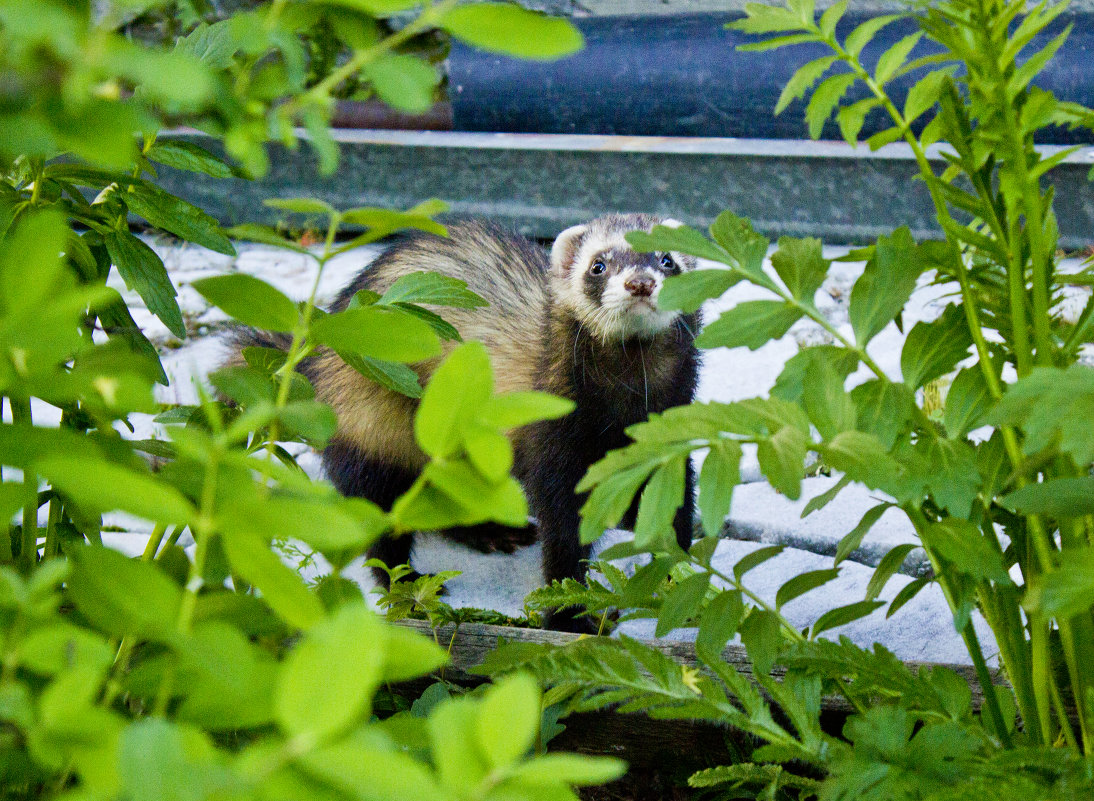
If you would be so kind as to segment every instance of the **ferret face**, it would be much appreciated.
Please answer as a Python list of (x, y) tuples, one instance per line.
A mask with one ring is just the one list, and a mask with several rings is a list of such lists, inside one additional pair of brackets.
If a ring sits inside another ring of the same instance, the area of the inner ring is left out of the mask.
[(658, 309), (658, 297), (665, 278), (695, 268), (695, 258), (676, 252), (637, 253), (633, 250), (623, 237), (627, 232), (639, 230), (649, 231), (654, 225), (679, 226), (680, 222), (643, 215), (613, 215), (567, 229), (558, 236), (552, 248), (552, 282), (557, 302), (573, 313), (580, 322), (603, 341), (653, 337), (673, 324), (680, 314), (676, 311), (666, 311)]

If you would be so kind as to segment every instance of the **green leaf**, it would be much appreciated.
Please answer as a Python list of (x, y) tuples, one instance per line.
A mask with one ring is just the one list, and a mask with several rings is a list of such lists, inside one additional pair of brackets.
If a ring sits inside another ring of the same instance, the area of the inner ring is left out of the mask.
[(360, 207), (347, 210), (342, 213), (342, 218), (345, 223), (370, 228), (370, 232), (363, 237), (352, 241), (353, 246), (373, 241), (401, 229), (410, 228), (421, 230), (440, 236), (447, 235), (447, 228), (429, 217), (448, 210), (447, 204), (435, 199), (430, 199), (404, 211), (373, 207)]
[(226, 770), (215, 761), (215, 748), (203, 732), (156, 717), (136, 721), (122, 730), (117, 747), (117, 770), (124, 788), (125, 797), (134, 801), (186, 801), (214, 794), (227, 782)]
[(422, 4), (422, 0), (329, 0), (329, 2), (365, 12), (370, 16), (385, 17), (414, 8)]
[(356, 354), (339, 352), (339, 356), (349, 365), (369, 379), (391, 390), (412, 398), (420, 398), (423, 392), (417, 373), (405, 364), (366, 357)]
[(482, 425), (469, 425), (464, 433), (464, 448), (471, 463), (480, 474), (490, 482), (501, 482), (509, 473), (513, 464), (513, 452), (509, 441), (504, 435), (493, 429)]
[(236, 256), (235, 250), (215, 219), (190, 203), (172, 195), (152, 184), (141, 182), (131, 186), (128, 191), (119, 194), (130, 210), (156, 227), (168, 231), (185, 240), (230, 256)]
[(808, 442), (806, 437), (797, 427), (785, 426), (770, 437), (761, 439), (757, 445), (760, 470), (773, 486), (792, 500), (796, 500), (801, 494), (801, 482), (804, 472), (804, 460), (807, 452)]
[(437, 71), (432, 65), (418, 57), (407, 54), (395, 54), (382, 57), (363, 67), (362, 73), (370, 83), (380, 99), (393, 108), (410, 113), (424, 112), (432, 106), (439, 77)]
[(832, 372), (842, 382), (857, 369), (859, 361), (857, 354), (851, 349), (833, 345), (820, 345), (802, 349), (787, 361), (774, 386), (771, 390), (771, 396), (792, 403), (800, 403), (807, 384), (807, 375), (810, 370), (815, 370), (815, 363), (824, 363), (824, 372)]
[(254, 223), (244, 223), (228, 229), (227, 234), (236, 239), (250, 241), (282, 248), (303, 254), (309, 254), (308, 249), (284, 237), (274, 228)]
[(221, 159), (195, 143), (182, 139), (159, 138), (146, 155), (149, 159), (173, 168), (205, 174), (217, 178), (229, 178), (233, 176), (232, 168)]
[(388, 682), (401, 682), (427, 675), (441, 668), (449, 660), (446, 651), (426, 636), (399, 626), (387, 626), (385, 639), (387, 644), (383, 669), (383, 681)]
[(809, 515), (823, 508), (833, 501), (851, 482), (851, 478), (845, 474), (827, 490), (822, 493), (817, 495), (810, 499), (803, 509), (801, 515), (803, 519)]
[(635, 529), (635, 543), (637, 547), (663, 549), (668, 542), (675, 542), (672, 530), (672, 523), (676, 510), (683, 504), (684, 476), (688, 453), (675, 455), (654, 471), (642, 492)]
[(874, 80), (879, 86), (883, 86), (905, 62), (915, 46), (923, 36), (923, 31), (918, 31), (899, 40), (888, 48), (879, 58), (874, 75)]
[(838, 60), (838, 56), (832, 55), (815, 59), (798, 68), (784, 86), (774, 110), (775, 115), (780, 114), (794, 99), (801, 99), (804, 95), (827, 70)]
[(903, 116), (909, 123), (917, 119), (924, 113), (938, 103), (940, 94), (945, 81), (950, 75), (952, 69), (932, 71), (918, 80), (909, 90), (905, 100)]
[(380, 684), (386, 649), (386, 627), (361, 603), (343, 605), (312, 628), (289, 654), (281, 670), (275, 700), (276, 718), (286, 734), (296, 737), (306, 737), (321, 741), (345, 730), (359, 720), (367, 720), (372, 694)]
[(474, 789), (480, 786), (491, 768), (477, 742), (478, 716), (476, 706), (470, 697), (464, 696), (448, 700), (436, 706), (427, 719), (431, 751), (436, 774), (451, 796), (459, 798), (473, 796)]
[(841, 572), (836, 568), (809, 571), (795, 576), (782, 584), (777, 592), (775, 601), (776, 609), (780, 609), (786, 603), (837, 578)]
[(264, 200), (263, 205), (287, 212), (305, 215), (334, 216), (338, 213), (329, 203), (320, 199), (305, 197), (295, 198), (277, 198)]
[(856, 282), (850, 295), (849, 318), (856, 335), (857, 344), (862, 348), (901, 311), (915, 288), (917, 280), (925, 266), (918, 257), (915, 244), (907, 227), (901, 227), (888, 237), (883, 236), (878, 239), (874, 257), (868, 262), (863, 274)]
[(823, 36), (828, 37), (833, 36), (836, 26), (845, 13), (849, 5), (848, 0), (839, 0), (823, 12), (818, 22), (818, 26)]
[(891, 449), (900, 434), (907, 430), (911, 422), (915, 403), (914, 396), (904, 384), (878, 380), (870, 380), (856, 387), (850, 393), (856, 412), (856, 425), (860, 430), (871, 434), (876, 437), (884, 449)]
[(745, 619), (740, 629), (741, 638), (753, 663), (756, 674), (768, 674), (774, 664), (782, 645), (781, 621), (778, 615), (774, 612), (753, 607)]
[(542, 420), (557, 419), (574, 411), (575, 405), (571, 400), (547, 393), (535, 391), (515, 391), (496, 396), (489, 399), (480, 410), (478, 418), (483, 424), (501, 432)]
[[(977, 468), (974, 448), (966, 442), (933, 437), (918, 443), (915, 451), (919, 459), (908, 459), (905, 464), (905, 474), (900, 478), (904, 485), (914, 487), (917, 495), (921, 486), (932, 495), (936, 503), (958, 517), (966, 517), (971, 513), (972, 504), (978, 493), (980, 477)], [(900, 491), (898, 486), (893, 486), (892, 493), (904, 499), (905, 493)]]
[(127, 232), (112, 231), (104, 236), (104, 242), (111, 259), (128, 287), (139, 294), (151, 312), (157, 316), (173, 334), (181, 339), (186, 337), (185, 325), (176, 298), (177, 293), (161, 259), (146, 243)]
[(416, 317), (426, 323), (442, 340), (460, 342), (462, 339), (457, 329), (437, 314), (420, 306), (407, 303), (392, 304), (392, 308)]
[(67, 583), (67, 595), (83, 615), (95, 625), (115, 636), (131, 635), (154, 639), (167, 638), (174, 633), (182, 596), (181, 590), (162, 572), (150, 564), (133, 560), (120, 553), (103, 547), (90, 546), (75, 549), (69, 556), (73, 563), (73, 572)]
[(866, 594), (866, 601), (873, 601), (878, 598), (891, 577), (897, 572), (910, 552), (919, 546), (914, 543), (905, 543), (894, 547), (889, 550), (876, 567), (867, 587)]
[[(588, 786), (606, 784), (624, 775), (628, 766), (623, 760), (607, 757), (598, 757), (564, 753), (546, 753), (515, 766), (511, 775), (518, 786), (526, 788), (527, 797), (548, 798), (547, 791), (561, 785)], [(567, 795), (557, 794), (559, 801), (571, 798), (567, 790)], [(557, 797), (552, 793), (551, 798)]]
[(1058, 478), (1030, 484), (1001, 498), (1000, 503), (1006, 508), (1024, 515), (1046, 515), (1056, 519), (1079, 517), (1094, 513), (1094, 477), (1085, 476), (1074, 478)]
[(847, 431), (855, 427), (855, 409), (850, 397), (844, 388), (845, 377), (837, 372), (828, 359), (813, 359), (806, 367), (803, 379), (802, 405), (823, 439), (831, 439), (841, 432)]
[(944, 422), (946, 430), (951, 438), (960, 438), (965, 436), (970, 430), (979, 426), (994, 402), (982, 370), (978, 364), (959, 372), (953, 381), (947, 393)]
[(299, 315), (296, 303), (268, 283), (252, 276), (240, 273), (197, 279), (191, 284), (203, 297), (235, 319), (247, 325), (272, 331), (289, 332), (296, 327)]
[(739, 584), (741, 580), (749, 571), (772, 558), (776, 557), (784, 550), (786, 546), (780, 545), (762, 547), (746, 555), (735, 564), (733, 570), (735, 578)]
[(694, 313), (707, 300), (719, 297), (743, 278), (738, 272), (722, 269), (699, 269), (673, 276), (669, 276), (664, 283), (658, 297), (658, 307), (664, 310), (681, 310), (687, 313)]
[(661, 225), (655, 225), (650, 232), (634, 231), (625, 234), (626, 241), (638, 252), (676, 251), (726, 264), (733, 264), (735, 260), (733, 256), (709, 240), (700, 232), (686, 225), (672, 227)]
[(730, 639), (735, 635), (744, 615), (745, 610), (741, 592), (725, 590), (717, 594), (702, 611), (699, 628), (696, 639), (697, 647), (712, 653), (721, 653)]
[[(601, 535), (607, 527), (616, 525), (631, 506), (633, 498), (656, 465), (647, 461), (630, 468), (613, 471), (598, 482), (581, 509), (581, 527), (579, 533), (582, 544), (591, 543)], [(591, 485), (589, 479), (593, 474), (591, 467), (578, 486), (578, 491), (587, 491)]]
[(455, 348), (433, 375), (423, 395), (415, 420), (415, 436), (424, 452), (434, 458), (444, 458), (456, 453), (462, 442), (463, 430), (490, 398), (493, 390), (493, 376), (486, 349), (481, 343), (469, 342)]
[[(191, 635), (175, 645), (179, 658), (177, 684), (183, 690), (184, 698), (177, 711), (178, 719), (192, 723), (210, 731), (228, 731), (273, 724), (273, 700), (276, 684), (276, 663), (241, 630), (227, 620), (202, 620), (197, 622)], [(260, 606), (260, 602), (252, 596), (245, 596)]]
[(467, 282), (434, 272), (421, 271), (401, 276), (387, 289), (378, 302), (384, 304), (403, 303), (426, 304), (460, 308), (473, 308), (487, 306), (488, 302), (483, 298), (467, 288)]
[(704, 529), (708, 536), (715, 537), (720, 535), (731, 506), (733, 489), (740, 481), (739, 465), (742, 453), (741, 445), (735, 440), (722, 439), (713, 441), (701, 467), (698, 483), (699, 494), (698, 507)]
[(362, 550), (379, 536), (387, 527), (384, 513), (376, 506), (363, 499), (355, 499), (352, 514), (349, 508), (328, 497), (296, 497), (279, 493), (255, 492), (251, 497), (238, 492), (230, 503), (224, 503), (217, 511), (216, 520), (218, 527), (230, 536), (240, 531), (254, 537), (298, 539), (325, 553), (346, 550)]
[(287, 623), (295, 628), (308, 629), (323, 619), (324, 612), (321, 602), (305, 585), (297, 573), (283, 563), (270, 549), (267, 543), (256, 535), (243, 531), (237, 531), (222, 539), (224, 551), (235, 573), (259, 590), (267, 604)]
[(906, 14), (889, 14), (870, 18), (856, 27), (846, 39), (843, 47), (853, 58), (857, 58), (865, 45), (869, 43), (880, 30), (894, 21), (906, 17)]
[(114, 463), (73, 454), (69, 455), (52, 455), (35, 463), (37, 471), (57, 489), (72, 498), (86, 511), (98, 513), (115, 510), (122, 510), (148, 520), (175, 525), (186, 525), (196, 518), (196, 511), (190, 501), (169, 484), (148, 474), (143, 474)]
[(866, 534), (892, 504), (886, 503), (881, 503), (868, 510), (852, 530), (839, 541), (833, 563), (837, 566), (851, 555), (860, 545)]
[(696, 347), (708, 349), (718, 347), (734, 348), (743, 346), (755, 350), (772, 340), (782, 337), (803, 314), (799, 308), (783, 301), (757, 300), (739, 303), (725, 312), (716, 320), (705, 327), (695, 340)]
[(661, 637), (683, 625), (689, 620), (699, 615), (701, 605), (710, 583), (710, 573), (702, 572), (689, 576), (676, 584), (663, 600), (654, 636)]
[(868, 97), (855, 102), (838, 110), (836, 118), (841, 134), (846, 142), (853, 147), (858, 144), (858, 137), (865, 122), (865, 118), (870, 112), (881, 105), (882, 101), (875, 97)]
[(492, 767), (497, 769), (510, 767), (529, 751), (535, 741), (540, 715), (540, 691), (535, 679), (525, 673), (517, 673), (501, 680), (488, 690), (482, 700), (475, 723), (476, 741)]
[(800, 30), (804, 28), (802, 16), (790, 8), (777, 6), (771, 6), (761, 3), (746, 3), (745, 8), (746, 17), (726, 24), (727, 28), (738, 30), (748, 33), (757, 34)]
[(830, 609), (820, 616), (813, 625), (810, 634), (811, 638), (816, 638), (820, 633), (852, 622), (867, 616), (885, 603), (879, 601), (865, 600)]
[(583, 36), (568, 20), (549, 16), (513, 5), (491, 2), (457, 6), (448, 11), (440, 22), (440, 26), (461, 41), (486, 51), (505, 54), (533, 60), (553, 60), (576, 52), (584, 46)]
[(102, 637), (87, 629), (61, 622), (34, 629), (18, 643), (16, 655), (19, 665), (41, 675), (54, 676), (78, 664), (91, 666), (97, 669), (105, 669), (113, 663), (114, 652)]
[(1003, 556), (997, 544), (985, 537), (976, 525), (967, 520), (956, 518), (946, 518), (930, 525), (922, 531), (921, 537), (925, 547), (951, 564), (957, 571), (977, 580), (987, 580), (1006, 585), (1012, 584), (1003, 563)]
[(710, 235), (719, 246), (732, 255), (737, 267), (748, 275), (749, 279), (758, 285), (771, 288), (773, 283), (764, 272), (763, 265), (769, 245), (769, 240), (756, 232), (747, 218), (740, 217), (727, 210), (719, 214), (709, 228)]
[(1094, 460), (1094, 429), (1086, 423), (1094, 417), (1094, 369), (1078, 364), (1074, 364), (1065, 369), (1036, 366), (1029, 374), (1008, 387), (1003, 397), (987, 417), (986, 423), (994, 425), (1016, 425), (1022, 428), (1025, 435), (1023, 451), (1030, 455), (1049, 448), (1056, 448), (1072, 457), (1077, 464), (1086, 465)]
[(1014, 75), (1008, 83), (1007, 91), (1010, 96), (1015, 96), (1028, 85), (1053, 57), (1069, 36), (1074, 23), (1067, 26), (1044, 47), (1029, 57), (1014, 71)]
[(829, 77), (820, 84), (813, 93), (807, 105), (805, 115), (808, 123), (810, 138), (819, 139), (823, 131), (824, 126), (842, 97), (855, 81), (857, 77), (852, 73), (844, 73)]
[(870, 488), (888, 491), (898, 476), (898, 464), (874, 436), (857, 430), (847, 430), (840, 433), (817, 449), (826, 463), (835, 469), (841, 471)]
[[(361, 789), (367, 787), (372, 798), (378, 801), (411, 801), (415, 799), (448, 799), (453, 797), (449, 789), (440, 785), (432, 769), (419, 759), (402, 750), (378, 732), (371, 731), (365, 734), (357, 734), (307, 752), (298, 759), (308, 774), (322, 780), (322, 784), (309, 782), (303, 791), (299, 784), (294, 784), (285, 795), (289, 798), (296, 798), (301, 791), (311, 801), (333, 801), (339, 799), (358, 797)], [(329, 795), (316, 791), (328, 785), (340, 791), (337, 795)]]
[(1072, 551), (1052, 571), (1040, 574), (1033, 578), (1023, 600), (1023, 607), (1030, 613), (1045, 618), (1067, 619), (1080, 614), (1086, 614), (1094, 604), (1094, 552), (1089, 547)]
[(316, 340), (340, 352), (348, 352), (386, 361), (416, 362), (438, 355), (441, 351), (440, 341), (430, 325), (413, 315), (397, 309), (383, 308), (374, 305), (325, 315), (312, 324), (312, 335)]
[(925, 587), (932, 582), (932, 578), (920, 577), (910, 582), (902, 588), (892, 600), (886, 613), (887, 619), (893, 616), (900, 608), (911, 600)]
[(788, 237), (781, 237), (778, 241), (778, 249), (771, 257), (771, 264), (794, 298), (809, 305), (813, 304), (815, 294), (826, 277), (830, 262), (822, 256), (822, 242), (816, 238), (799, 239)]
[(222, 20), (210, 25), (202, 22), (186, 36), (177, 41), (176, 49), (194, 56), (211, 68), (218, 70), (227, 69), (232, 63), (232, 58), (239, 49), (239, 44), (232, 32), (233, 20)]
[(949, 304), (939, 318), (931, 322), (919, 322), (909, 332), (901, 354), (901, 369), (905, 385), (910, 389), (915, 390), (955, 369), (957, 363), (968, 356), (972, 341), (963, 309), (960, 305)]

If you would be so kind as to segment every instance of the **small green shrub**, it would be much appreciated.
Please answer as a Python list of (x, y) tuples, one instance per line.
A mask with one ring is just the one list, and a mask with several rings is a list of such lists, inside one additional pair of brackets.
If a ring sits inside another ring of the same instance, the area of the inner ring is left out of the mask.
[[(781, 9), (751, 3), (734, 29), (774, 36), (744, 47), (751, 51), (821, 42), (831, 53), (802, 66), (787, 84), (777, 110), (808, 93), (805, 118), (814, 138), (833, 114), (852, 145), (867, 113), (886, 114), (892, 125), (867, 141), (874, 148), (900, 140), (914, 154), (946, 238), (916, 243), (904, 227), (845, 257), (867, 263), (849, 298), (850, 335), (830, 324), (813, 303), (830, 265), (816, 239), (781, 238), (771, 260), (774, 276), (762, 268), (770, 242), (729, 211), (718, 217), (706, 236), (688, 227), (628, 235), (639, 250), (682, 250), (724, 265), (666, 281), (661, 304), (690, 311), (742, 280), (768, 291), (768, 298), (738, 304), (707, 325), (696, 341), (701, 347), (760, 347), (806, 317), (826, 329), (834, 344), (805, 349), (788, 362), (768, 398), (676, 408), (627, 430), (634, 442), (591, 468), (578, 488), (589, 492), (581, 531), (587, 542), (615, 524), (643, 483), (635, 542), (604, 553), (603, 558), (649, 551), (655, 558), (630, 579), (607, 566), (602, 583), (558, 585), (536, 592), (532, 602), (630, 608), (630, 615), (658, 617), (658, 633), (696, 623), (701, 674), (635, 642), (584, 642), (536, 656), (500, 653), (489, 667), (533, 669), (546, 681), (581, 687), (576, 707), (644, 709), (657, 717), (689, 717), (729, 723), (761, 738), (753, 763), (696, 774), (693, 786), (726, 786), (726, 797), (853, 799), (1081, 798), (1093, 792), (1089, 755), (1094, 747), (1094, 575), (1092, 561), (1094, 369), (1078, 363), (1079, 350), (1091, 339), (1094, 298), (1073, 323), (1057, 312), (1062, 287), (1092, 284), (1090, 269), (1071, 275), (1057, 271), (1057, 227), (1044, 177), (1071, 149), (1048, 156), (1034, 147), (1034, 135), (1049, 124), (1092, 126), (1092, 113), (1031, 83), (1067, 37), (1066, 28), (1031, 53), (1031, 43), (1067, 6), (992, 0), (944, 0), (914, 13), (920, 27), (868, 65), (859, 56), (879, 30), (905, 15), (876, 16), (841, 38), (835, 29), (848, 4), (840, 1), (816, 18), (811, 0), (793, 0)], [(803, 632), (781, 616), (782, 604), (835, 578), (839, 566), (890, 504), (907, 513), (935, 575), (909, 583), (888, 605), (891, 615), (931, 581), (940, 585), (981, 682), (983, 710), (972, 709), (968, 685), (945, 668), (914, 675), (881, 646), (870, 651), (817, 639), (824, 631), (867, 615), (912, 546), (898, 545), (880, 562), (864, 599), (828, 610)], [(835, 500), (851, 481), (893, 497), (869, 512), (839, 545), (835, 568), (793, 577), (768, 604), (742, 585), (747, 572), (782, 549), (763, 547), (724, 573), (709, 564), (746, 444), (755, 445), (765, 479), (790, 498), (798, 498), (808, 453), (844, 476), (834, 488), (808, 505), (807, 513)], [(900, 355), (901, 381), (885, 374), (867, 346), (901, 311), (923, 275), (948, 289), (951, 300), (937, 320), (912, 326)], [(705, 449), (697, 502), (709, 537), (684, 554), (672, 547), (670, 521), (682, 499), (679, 477), (685, 458)], [(1008, 685), (994, 685), (969, 614), (977, 608), (990, 624)], [(821, 698), (841, 694), (855, 711), (840, 736), (819, 728)], [(766, 698), (720, 655), (735, 633), (743, 640)], [(939, 414), (925, 413), (924, 386), (956, 371)], [(886, 90), (893, 80), (909, 73), (917, 78), (900, 109)], [(855, 82), (869, 89), (868, 98), (841, 107), (841, 98)], [(819, 784), (793, 774), (795, 759), (819, 772)], [(861, 364), (873, 375), (848, 392), (846, 380)], [(938, 172), (926, 152), (938, 144), (946, 166)], [(929, 56), (910, 58), (920, 39), (936, 45)], [(767, 675), (776, 663), (788, 669), (781, 683)], [(780, 723), (770, 714), (772, 701), (786, 714)]]
[[(508, 448), (497, 419), (486, 425), (496, 401), (486, 352), (473, 342), (456, 347), (424, 392), (406, 363), (440, 352), (440, 342), (459, 335), (418, 301), (455, 305), (482, 302), (457, 282), (422, 273), (335, 316), (295, 302), (259, 279), (231, 274), (195, 282), (197, 290), (238, 320), (287, 335), (288, 354), (255, 350), (211, 379), (226, 404), (204, 394), (198, 405), (164, 411), (167, 441), (135, 442), (118, 435), (132, 415), (160, 413), (152, 384), (167, 381), (158, 356), (107, 279), (113, 268), (178, 339), (187, 334), (175, 291), (159, 257), (129, 226), (130, 215), (183, 239), (231, 255), (233, 244), (211, 216), (156, 186), (158, 164), (220, 177), (262, 174), (270, 135), (294, 146), (294, 125), (303, 124), (325, 170), (333, 169), (338, 154), (327, 125), (333, 97), (353, 85), (408, 111), (429, 105), (440, 76), (415, 45), (421, 33), (450, 34), (470, 43), (533, 58), (550, 58), (580, 47), (580, 36), (568, 23), (506, 5), (384, 1), (308, 3), (275, 1), (218, 21), (199, 18), (205, 3), (109, 3), (93, 14), (90, 2), (0, 2), (0, 393), (11, 415), (0, 427), (0, 784), (5, 798), (299, 798), (574, 799), (572, 786), (607, 781), (623, 772), (619, 761), (543, 753), (541, 692), (523, 675), (470, 695), (407, 705), (389, 687), (442, 668), (447, 653), (432, 641), (378, 618), (338, 570), (378, 536), (430, 520), (524, 516), (523, 495), (490, 459), (467, 457), (463, 436), (470, 427)], [(393, 515), (307, 479), (282, 446), (292, 440), (322, 446), (337, 422), (292, 368), (319, 346), (336, 348), (371, 378), (422, 399), (419, 423), (435, 461)], [(409, 226), (444, 233), (432, 217), (444, 207), (430, 200), (406, 212), (371, 209), (336, 210), (318, 201), (296, 199), (273, 204), (289, 213), (319, 214), (329, 221), (315, 276), (336, 253)], [(156, 525), (139, 560), (102, 546), (103, 514), (120, 509)], [(310, 589), (270, 543), (295, 542), (327, 557), (335, 571)], [(232, 162), (158, 132), (174, 124), (198, 127), (218, 136)], [(558, 398), (507, 396), (506, 409), (529, 421), (567, 410)], [(446, 493), (436, 474), (446, 469), (477, 480), (485, 491), (471, 505)], [(270, 229), (245, 225), (232, 234), (302, 251)], [(334, 239), (345, 222), (365, 231), (344, 245)], [(150, 21), (169, 32), (163, 45), (146, 38)], [(41, 425), (45, 410), (60, 410), (60, 426)], [(394, 33), (382, 18), (409, 11)], [(460, 392), (466, 396), (456, 415), (447, 401)], [(195, 542), (191, 551), (177, 545), (187, 529)], [(153, 472), (146, 455), (164, 462)]]

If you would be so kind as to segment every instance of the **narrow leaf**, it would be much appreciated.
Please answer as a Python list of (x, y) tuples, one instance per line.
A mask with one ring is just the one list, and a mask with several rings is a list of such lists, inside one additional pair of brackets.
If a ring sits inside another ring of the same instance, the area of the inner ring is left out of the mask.
[(139, 294), (151, 312), (157, 316), (176, 337), (185, 338), (186, 334), (185, 326), (176, 297), (177, 292), (160, 257), (144, 242), (126, 231), (113, 231), (104, 236), (104, 242), (111, 259), (128, 287)]
[(263, 281), (250, 275), (237, 273), (195, 280), (191, 285), (211, 303), (217, 306), (235, 319), (247, 325), (272, 331), (285, 332), (294, 330), (298, 320), (297, 305), (277, 289)]

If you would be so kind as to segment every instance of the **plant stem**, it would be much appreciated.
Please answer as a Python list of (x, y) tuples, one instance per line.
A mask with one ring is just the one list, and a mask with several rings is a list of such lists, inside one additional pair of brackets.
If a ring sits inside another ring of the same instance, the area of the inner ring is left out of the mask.
[[(20, 570), (27, 576), (31, 573), (37, 561), (37, 549), (38, 527), (37, 523), (38, 507), (38, 479), (34, 472), (29, 467), (24, 468), (23, 483), (27, 498), (23, 508), (21, 548), (19, 559)], [(14, 424), (31, 427), (33, 423), (30, 401), (8, 397)]]
[(147, 542), (140, 560), (146, 562), (154, 560), (160, 544), (166, 532), (167, 527), (166, 524), (156, 524)]
[(426, 7), (417, 18), (398, 31), (368, 48), (356, 51), (346, 62), (332, 71), (301, 95), (286, 102), (280, 109), (281, 113), (290, 117), (310, 106), (325, 104), (329, 99), (330, 92), (345, 80), (358, 72), (364, 67), (400, 46), (414, 37), (439, 24), (448, 10), (456, 4), (456, 0), (442, 0), (442, 2)]
[[(214, 446), (206, 462), (198, 518), (191, 526), (195, 542), (195, 551), (189, 570), (176, 622), (176, 631), (184, 638), (190, 634), (198, 592), (203, 587), (206, 556), (210, 539), (214, 534), (212, 522), (216, 497), (219, 464), (225, 436), (222, 431), (214, 440)], [(166, 670), (158, 691), (153, 712), (154, 716), (163, 716), (172, 695), (178, 667), (173, 665)]]
[[(970, 620), (966, 624), (961, 634), (974, 665), (978, 680), (984, 693), (984, 701), (997, 737), (1005, 748), (1013, 748), (1013, 743), (1010, 734), (1004, 721), (993, 681), (984, 658), (974, 626)], [(991, 693), (987, 692), (987, 687), (991, 687)]]

